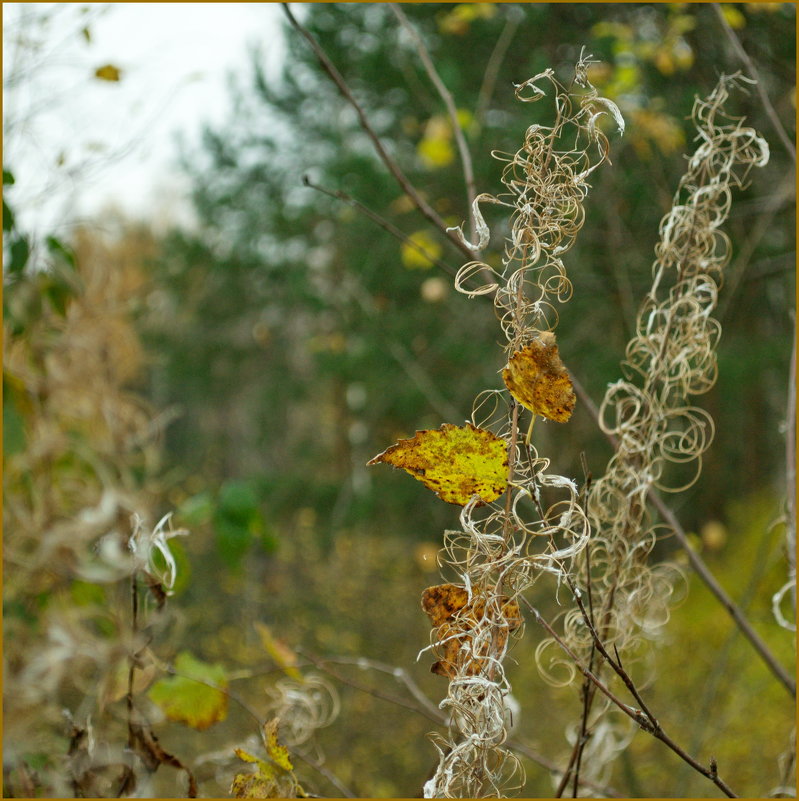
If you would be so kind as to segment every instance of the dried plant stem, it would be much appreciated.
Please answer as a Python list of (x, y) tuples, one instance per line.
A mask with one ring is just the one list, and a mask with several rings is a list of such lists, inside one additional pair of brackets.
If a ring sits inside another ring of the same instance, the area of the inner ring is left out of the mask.
[[(628, 705), (619, 699), (595, 674), (582, 664), (578, 656), (561, 638), (554, 629), (526, 599), (522, 599), (539, 623), (572, 660), (577, 669), (622, 711), (638, 724), (644, 730), (660, 741), (694, 769), (714, 783), (727, 797), (738, 797), (718, 775), (715, 759), (711, 759), (710, 766), (706, 767), (691, 756), (668, 735), (643, 702), (639, 692), (620, 663), (609, 656), (603, 646), (599, 647), (600, 639), (595, 639), (597, 647), (639, 704), (640, 709)], [(596, 635), (595, 629), (591, 626), (592, 634)]]
[(357, 115), (362, 128), (372, 142), (377, 153), (389, 171), (420, 212), (460, 250), (470, 259), (474, 253), (453, 234), (448, 232), (446, 224), (430, 205), (421, 196), (394, 160), (388, 153), (369, 122), (363, 109), (354, 97), (346, 82), (320, 45), (308, 30), (292, 14), (287, 3), (282, 3), (283, 10), (291, 24), (308, 42), (318, 59), (322, 67), (336, 85), (346, 100), (351, 104)]
[(457, 109), (451, 94), (440, 77), (423, 41), (398, 4), (390, 2), (390, 7), (401, 23), (411, 36), (416, 46), (421, 61), (428, 75), (446, 106), (453, 132), (458, 148), (466, 186), (468, 208), (472, 238), (474, 235), (474, 219), (472, 211), (474, 200), (476, 196), (474, 173), (472, 161), (458, 117)]
[[(674, 514), (655, 490), (649, 489), (648, 498), (671, 528), (675, 537), (685, 552), (692, 567), (710, 591), (732, 618), (735, 623), (774, 675), (792, 696), (796, 698), (796, 684), (749, 622), (744, 613), (726, 592), (713, 575), (700, 555), (691, 547), (684, 529)], [(599, 422), (599, 410), (582, 385), (572, 374), (572, 381), (580, 401), (595, 421)], [(610, 432), (605, 432), (605, 436), (615, 449), (618, 444), (617, 438)]]
[(735, 32), (727, 21), (719, 4), (714, 2), (713, 6), (722, 27), (736, 53), (744, 64), (749, 75), (754, 79), (757, 93), (772, 124), (781, 141), (794, 163), (796, 163), (796, 150), (794, 145), (787, 133), (763, 87), (758, 71), (754, 63), (744, 48)]
[[(134, 724), (134, 688), (137, 654), (132, 651), (128, 656), (129, 662), (126, 697), (126, 719), (128, 734), (128, 748), (132, 755), (135, 751), (137, 724)], [(132, 647), (136, 647), (136, 643), (139, 627), (138, 614), (139, 604), (137, 580), (137, 574), (135, 570), (130, 577)], [(132, 765), (126, 765), (123, 770), (119, 789), (117, 793), (118, 797), (129, 794), (135, 787), (135, 775)]]

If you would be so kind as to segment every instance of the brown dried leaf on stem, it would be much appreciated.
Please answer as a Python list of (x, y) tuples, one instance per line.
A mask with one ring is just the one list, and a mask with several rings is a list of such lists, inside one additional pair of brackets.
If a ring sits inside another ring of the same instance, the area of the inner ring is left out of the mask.
[(499, 614), (506, 624), (505, 628), (500, 628), (495, 632), (496, 644), (489, 638), (476, 648), (473, 642), (475, 631), (480, 623), (486, 618), (486, 597), (469, 593), (465, 587), (452, 584), (444, 584), (427, 588), (422, 595), (422, 607), (434, 626), (435, 642), (432, 649), (441, 657), (430, 669), (435, 674), (452, 678), (460, 673), (473, 676), (479, 674), (486, 666), (490, 648), (494, 645), (501, 650), (505, 648), (509, 634), (520, 627), (522, 620), (518, 604), (505, 596), (493, 596), (489, 601), (500, 606)]
[(506, 367), (502, 372), (503, 381), (514, 398), (526, 408), (534, 413), (557, 422), (567, 422), (570, 418), (576, 402), (576, 398), (571, 379), (559, 355), (554, 333), (542, 331), (537, 338), (511, 356)]

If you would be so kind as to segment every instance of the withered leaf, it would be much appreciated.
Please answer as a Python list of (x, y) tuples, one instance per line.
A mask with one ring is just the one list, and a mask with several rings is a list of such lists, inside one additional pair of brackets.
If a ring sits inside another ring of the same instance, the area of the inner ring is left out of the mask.
[(96, 69), (94, 75), (100, 80), (111, 82), (119, 82), (121, 79), (121, 69), (112, 64), (106, 64)]
[(422, 594), (422, 607), (436, 630), (435, 635), (437, 641), (434, 648), (440, 659), (430, 667), (434, 674), (452, 678), (463, 668), (467, 675), (477, 675), (482, 670), (491, 649), (503, 650), (509, 634), (521, 625), (521, 613), (518, 604), (505, 596), (500, 597), (501, 613), (506, 625), (495, 629), (492, 642), (480, 646), (476, 655), (473, 648), (461, 650), (464, 644), (472, 644), (472, 631), (485, 616), (486, 598), (477, 591), (472, 592), (471, 602), (466, 587), (450, 584), (428, 587)]
[(148, 697), (163, 710), (169, 720), (180, 722), (198, 730), (203, 730), (226, 718), (228, 709), (227, 678), (224, 668), (220, 665), (201, 662), (188, 652), (182, 652), (175, 658), (175, 675), (158, 681), (149, 689)]
[(274, 718), (263, 724), (263, 738), (267, 753), (270, 761), (263, 760), (239, 748), (234, 749), (236, 756), (244, 762), (255, 765), (257, 769), (255, 773), (240, 773), (235, 776), (230, 789), (233, 796), (237, 798), (292, 798), (305, 796), (297, 781), (287, 748), (278, 742), (278, 719)]
[(515, 399), (533, 413), (558, 422), (565, 422), (569, 420), (576, 402), (576, 398), (572, 382), (566, 369), (559, 356), (554, 334), (550, 332), (542, 332), (539, 337), (512, 355), (502, 373), (504, 383)]
[(417, 431), (413, 438), (401, 440), (368, 462), (372, 465), (383, 462), (404, 470), (431, 489), (445, 502), (465, 506), (475, 494), (484, 502), (491, 502), (504, 493), (507, 487), (508, 468), (507, 443), (490, 431), (476, 427), (467, 422), (465, 428), (446, 423), (437, 430)]

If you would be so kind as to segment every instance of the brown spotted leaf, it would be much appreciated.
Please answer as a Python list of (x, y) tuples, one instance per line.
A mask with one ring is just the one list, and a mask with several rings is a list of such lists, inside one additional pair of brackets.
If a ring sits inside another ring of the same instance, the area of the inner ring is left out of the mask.
[(473, 590), (471, 600), (465, 587), (451, 584), (444, 584), (427, 588), (422, 595), (422, 607), (434, 626), (436, 639), (435, 652), (441, 658), (431, 666), (431, 670), (434, 674), (452, 678), (460, 671), (468, 675), (477, 675), (486, 664), (489, 648), (501, 651), (505, 646), (509, 634), (521, 625), (521, 613), (518, 604), (504, 595), (499, 600), (504, 625), (496, 628), (490, 645), (482, 646), (476, 654), (473, 647), (462, 650), (462, 645), (471, 644), (473, 630), (485, 616), (485, 598)]
[(543, 332), (534, 340), (521, 350), (514, 352), (502, 374), (503, 380), (514, 398), (533, 413), (558, 422), (565, 422), (569, 420), (576, 402), (576, 398), (572, 382), (566, 369), (559, 356), (554, 334), (550, 332)]
[(369, 465), (384, 462), (403, 469), (436, 493), (445, 502), (465, 506), (475, 494), (484, 502), (491, 502), (504, 493), (507, 487), (508, 465), (506, 442), (489, 431), (467, 423), (464, 428), (445, 423), (439, 429), (417, 431), (413, 438), (401, 440), (368, 462)]

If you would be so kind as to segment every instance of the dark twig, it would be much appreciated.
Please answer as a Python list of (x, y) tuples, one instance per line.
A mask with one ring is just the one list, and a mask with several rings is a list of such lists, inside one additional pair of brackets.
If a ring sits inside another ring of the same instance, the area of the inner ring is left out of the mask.
[[(585, 746), (591, 734), (588, 729), (588, 721), (594, 696), (590, 684), (585, 680), (582, 689), (583, 708), (581, 717), (580, 734), (576, 744), (577, 750), (574, 770), (573, 797), (577, 798), (577, 794), (582, 758)], [(590, 543), (585, 548), (586, 578), (586, 585), (589, 602), (589, 618), (592, 626), (594, 625), (593, 606), (591, 586)], [(592, 644), (589, 659), (589, 669), (593, 671), (596, 651), (596, 646)]]
[(758, 71), (754, 63), (743, 47), (737, 35), (727, 21), (719, 4), (713, 2), (713, 7), (726, 34), (734, 50), (746, 67), (748, 74), (755, 82), (756, 90), (763, 104), (765, 110), (776, 132), (791, 158), (796, 164), (796, 150), (794, 145), (787, 133), (763, 87)]
[(447, 226), (438, 214), (420, 195), (385, 148), (369, 122), (364, 111), (353, 95), (340, 73), (311, 33), (294, 17), (286, 3), (281, 3), (283, 9), (292, 26), (304, 37), (313, 50), (324, 70), (334, 82), (344, 97), (352, 106), (356, 112), (361, 126), (372, 142), (378, 155), (402, 189), (411, 199), (418, 210), (434, 225), (463, 253), (472, 260), (474, 253), (453, 234), (447, 231)]
[[(711, 592), (725, 609), (775, 676), (795, 699), (796, 695), (796, 683), (774, 656), (766, 644), (753, 628), (740, 608), (720, 585), (698, 553), (691, 547), (686, 534), (673, 512), (668, 508), (662, 499), (654, 489), (650, 489), (648, 493), (649, 499), (672, 530), (675, 537), (684, 550), (692, 567)], [(598, 408), (576, 378), (572, 375), (573, 386), (583, 405), (598, 423), (599, 417)], [(614, 435), (607, 433), (606, 437), (614, 448), (618, 448), (618, 440)]]
[(641, 707), (640, 709), (628, 705), (619, 699), (595, 674), (582, 664), (577, 656), (529, 601), (523, 598), (524, 602), (535, 616), (537, 621), (573, 661), (577, 669), (587, 678), (622, 711), (637, 723), (639, 727), (663, 743), (678, 756), (711, 781), (729, 797), (738, 797), (718, 775), (715, 759), (711, 759), (709, 768), (704, 766), (686, 752), (665, 732), (660, 724), (642, 701), (640, 694), (622, 666), (607, 654), (603, 644), (601, 648), (596, 638), (597, 647), (625, 684)]

